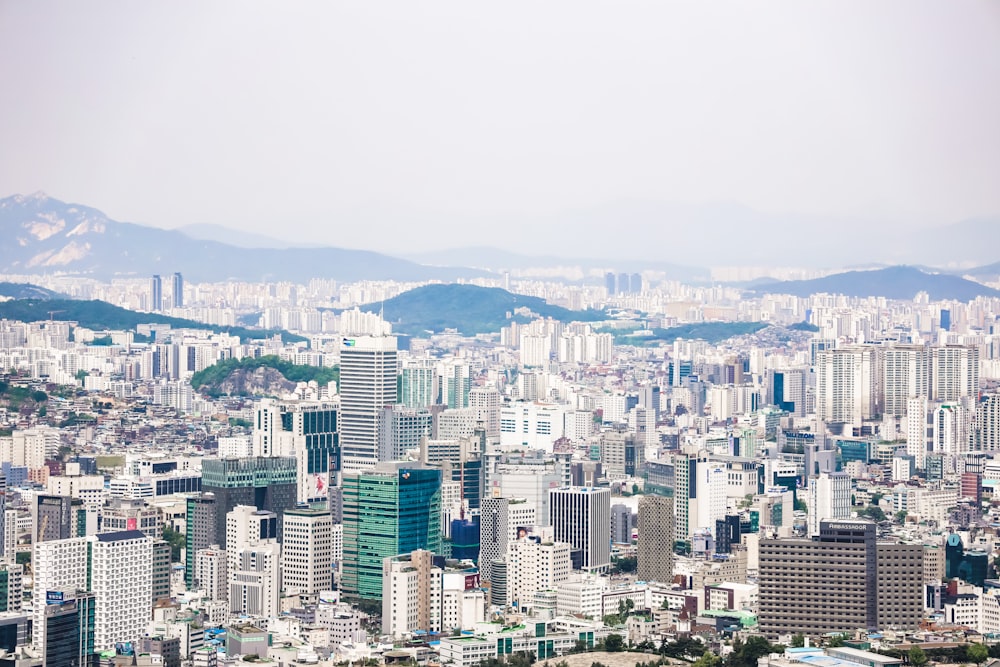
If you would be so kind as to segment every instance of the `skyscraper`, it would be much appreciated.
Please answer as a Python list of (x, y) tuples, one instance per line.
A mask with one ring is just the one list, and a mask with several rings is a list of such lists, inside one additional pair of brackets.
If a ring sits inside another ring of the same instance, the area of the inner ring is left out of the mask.
[(556, 541), (567, 542), (572, 545), (574, 552), (579, 552), (579, 557), (574, 559), (574, 565), (579, 564), (579, 569), (595, 572), (605, 572), (610, 565), (610, 505), (611, 495), (610, 488), (572, 487), (563, 487), (550, 489), (549, 511)]
[(927, 348), (922, 345), (895, 345), (884, 350), (883, 375), (884, 405), (884, 414), (899, 417), (907, 415), (908, 399), (915, 397), (928, 397), (930, 387), (930, 354)]
[(156, 312), (163, 311), (162, 281), (161, 276), (157, 274), (152, 276), (150, 283), (150, 306), (149, 310)]
[(204, 548), (217, 543), (222, 549), (227, 550), (226, 515), (238, 505), (249, 505), (261, 510), (274, 512), (278, 517), (277, 535), (280, 540), (282, 534), (281, 517), (284, 511), (295, 507), (297, 500), (297, 460), (293, 457), (254, 457), (242, 459), (205, 458), (202, 465), (203, 493), (213, 493), (216, 505), (214, 513), (215, 533), (209, 537), (209, 543), (195, 547)]
[(172, 277), (172, 308), (183, 308), (184, 304), (184, 283), (182, 275), (180, 272), (175, 272)]
[(382, 594), (383, 559), (423, 548), (438, 554), (441, 549), (441, 470), (398, 463), (382, 462), (373, 469), (357, 472), (343, 472), (343, 570), (341, 586), (346, 596), (377, 600)]
[(342, 470), (354, 472), (372, 467), (378, 460), (378, 435), (379, 415), (382, 408), (397, 403), (397, 361), (396, 338), (391, 336), (361, 336), (342, 339), (340, 350), (341, 439)]
[(976, 397), (979, 390), (979, 348), (975, 346), (946, 345), (946, 346), (932, 348), (931, 353), (932, 369), (931, 398), (935, 401), (957, 401), (964, 397)]
[(808, 519), (810, 535), (819, 535), (821, 522), (826, 520), (847, 519), (851, 517), (851, 477), (845, 472), (824, 472), (817, 475), (810, 476), (808, 482)]
[(881, 402), (879, 391), (881, 377), (876, 349), (871, 346), (854, 346), (816, 352), (816, 413), (819, 418), (829, 423), (844, 423), (860, 427), (862, 420), (870, 418), (880, 410)]
[(640, 580), (670, 583), (673, 578), (673, 567), (674, 525), (675, 521), (673, 497), (661, 495), (645, 495), (639, 500), (638, 511), (637, 575)]
[(519, 529), (525, 529), (538, 524), (536, 505), (525, 500), (502, 497), (487, 497), (482, 499), (480, 509), (480, 552), (479, 561), (481, 577), (484, 582), (494, 583), (494, 567), (497, 561), (505, 561), (509, 544), (517, 538)]
[(251, 506), (236, 506), (226, 517), (227, 537), (228, 600), (231, 613), (264, 616), (277, 615), (280, 589), (280, 546), (277, 539), (278, 515), (271, 511), (259, 510)]
[(256, 456), (276, 456), (295, 457), (297, 462), (297, 502), (324, 504), (328, 502), (331, 479), (340, 470), (340, 446), (338, 430), (338, 417), (339, 407), (336, 401), (288, 400), (276, 400), (264, 398), (259, 404), (255, 416), (253, 435), (253, 449)]

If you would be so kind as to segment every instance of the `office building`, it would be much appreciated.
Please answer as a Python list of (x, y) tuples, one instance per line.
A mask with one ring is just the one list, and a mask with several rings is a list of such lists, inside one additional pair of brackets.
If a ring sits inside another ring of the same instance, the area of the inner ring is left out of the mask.
[(152, 276), (150, 283), (150, 299), (149, 310), (155, 312), (159, 312), (163, 310), (163, 304), (162, 281), (161, 276), (156, 274)]
[(175, 272), (172, 277), (172, 307), (176, 309), (183, 308), (184, 306), (184, 283), (182, 275), (180, 272)]
[(163, 600), (169, 600), (171, 595), (172, 548), (169, 543), (161, 539), (156, 539), (151, 542), (152, 556), (152, 562), (151, 599), (154, 604)]
[(313, 595), (332, 588), (333, 570), (332, 517), (328, 511), (312, 509), (294, 509), (284, 513), (282, 552), (281, 556), (283, 584), (284, 590), (290, 594), (298, 593), (308, 595)]
[(24, 589), (23, 582), (24, 566), (12, 563), (0, 563), (0, 612), (13, 612), (20, 611), (22, 607)]
[(609, 488), (575, 487), (563, 487), (550, 490), (550, 522), (554, 530), (555, 541), (571, 543), (574, 551), (574, 564), (577, 568), (593, 572), (605, 572), (610, 565), (610, 504), (611, 494)]
[(632, 513), (628, 506), (621, 504), (616, 504), (611, 506), (611, 539), (613, 543), (622, 544), (631, 544), (632, 526)]
[(401, 393), (398, 398), (399, 404), (404, 407), (415, 410), (425, 409), (438, 403), (438, 384), (435, 370), (430, 359), (409, 360), (402, 368), (400, 384)]
[(494, 566), (499, 561), (505, 561), (509, 544), (516, 540), (521, 533), (527, 534), (531, 527), (538, 524), (537, 508), (535, 504), (522, 498), (492, 497), (483, 497), (480, 506), (480, 547), (479, 564), (482, 581), (494, 583)]
[(95, 626), (96, 606), (94, 594), (73, 589), (47, 591), (45, 605), (37, 616), (42, 624), (40, 632), (44, 642), (39, 649), (42, 657), (42, 664), (48, 667), (97, 667), (99, 657), (95, 649)]
[(828, 633), (851, 632), (857, 629), (876, 631), (892, 628), (898, 630), (916, 629), (923, 617), (923, 544), (878, 544), (876, 537), (876, 523), (865, 521), (822, 521), (819, 536), (809, 539), (761, 539), (759, 543), (759, 623), (761, 632), (769, 637), (787, 634), (802, 633), (810, 637), (818, 637)]
[(396, 338), (391, 336), (359, 336), (351, 338), (343, 338), (340, 347), (341, 445), (343, 470), (354, 472), (372, 467), (378, 460), (378, 436), (379, 416), (382, 409), (397, 403), (397, 353)]
[(279, 610), (280, 580), (280, 546), (277, 539), (279, 516), (271, 511), (259, 510), (252, 506), (240, 505), (226, 515), (227, 539), (228, 600), (231, 613), (266, 617), (277, 615)]
[[(185, 553), (185, 584), (190, 589), (195, 588), (196, 578), (195, 573), (196, 553), (212, 546), (217, 546), (224, 535), (224, 531), (219, 532), (217, 516), (218, 506), (213, 492), (204, 493), (188, 496), (186, 500)], [(225, 581), (225, 573), (222, 580)]]
[(437, 553), (441, 552), (441, 470), (401, 463), (383, 462), (371, 470), (358, 472), (343, 472), (343, 567), (341, 588), (346, 596), (377, 600), (381, 596), (383, 563), (385, 558), (422, 549)]
[(90, 588), (94, 595), (95, 609), (95, 646), (101, 650), (112, 648), (119, 642), (137, 642), (144, 634), (152, 610), (152, 588), (153, 556), (152, 541), (138, 530), (101, 534), (88, 538), (91, 565)]
[(407, 408), (399, 405), (382, 408), (379, 412), (378, 438), (379, 438), (378, 455), (379, 461), (394, 461), (405, 460), (408, 451), (420, 449), (421, 438), (432, 436), (433, 427), (433, 415), (428, 410)]
[(100, 532), (118, 532), (126, 530), (138, 530), (155, 540), (162, 538), (164, 521), (162, 512), (159, 508), (149, 506), (144, 500), (136, 499), (111, 498), (101, 511), (101, 525)]
[(270, 457), (258, 456), (245, 459), (227, 459), (207, 458), (202, 462), (203, 496), (212, 492), (216, 506), (214, 511), (215, 533), (208, 536), (209, 541), (194, 548), (204, 548), (217, 543), (223, 550), (227, 550), (226, 538), (226, 515), (239, 505), (248, 505), (260, 510), (272, 512), (278, 516), (277, 535), (281, 539), (281, 517), (285, 510), (296, 507), (298, 493), (297, 476), (297, 460), (293, 457)]
[(225, 552), (217, 548), (205, 548), (196, 550), (193, 564), (194, 580), (192, 588), (204, 590), (210, 600), (223, 601), (228, 598), (228, 560)]
[(73, 498), (66, 496), (48, 495), (40, 494), (35, 496), (35, 543), (59, 539), (66, 539), (73, 536), (72, 512)]
[(536, 608), (537, 594), (541, 592), (555, 592), (562, 583), (569, 580), (572, 570), (571, 545), (564, 542), (543, 541), (537, 538), (529, 537), (510, 542), (505, 563), (507, 580), (505, 605), (514, 604), (520, 613), (532, 613)]
[(449, 561), (426, 550), (418, 550), (383, 560), (382, 624), (383, 633), (394, 638), (401, 638), (416, 633), (445, 633), (474, 626), (485, 617), (485, 600), (477, 571), (454, 561)]
[(252, 439), (254, 455), (261, 457), (294, 457), (297, 464), (297, 502), (326, 506), (329, 499), (329, 487), (340, 467), (340, 446), (338, 430), (338, 418), (339, 406), (336, 401), (296, 400), (277, 400), (265, 398), (261, 400), (256, 410)]
[(638, 507), (637, 576), (640, 580), (667, 583), (672, 582), (674, 562), (673, 555), (675, 518), (673, 497), (662, 495), (645, 495), (640, 499)]

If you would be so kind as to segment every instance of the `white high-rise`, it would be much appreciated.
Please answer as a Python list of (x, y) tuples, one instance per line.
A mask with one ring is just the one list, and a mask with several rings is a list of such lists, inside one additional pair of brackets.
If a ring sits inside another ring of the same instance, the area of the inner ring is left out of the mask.
[(916, 466), (920, 469), (924, 469), (927, 451), (928, 435), (928, 399), (924, 397), (914, 397), (907, 400), (906, 425), (906, 446), (907, 454), (914, 457)]
[(281, 555), (283, 586), (286, 591), (310, 595), (332, 588), (333, 549), (332, 538), (332, 516), (327, 510), (295, 509), (284, 512), (282, 551)]
[(502, 397), (495, 387), (473, 387), (469, 393), (469, 407), (476, 411), (476, 420), (484, 425), (488, 438), (498, 438), (500, 433), (500, 411), (502, 403)]
[(969, 451), (969, 433), (971, 417), (970, 411), (965, 402), (939, 404), (933, 411), (932, 424), (932, 445), (933, 451), (947, 454), (956, 455)]
[(152, 540), (139, 531), (122, 531), (124, 532), (100, 534), (90, 538), (92, 566), (91, 579), (91, 590), (95, 596), (95, 647), (102, 650), (110, 649), (120, 642), (137, 642), (145, 633), (152, 609), (152, 587), (153, 553)]
[(884, 350), (883, 375), (884, 405), (884, 415), (900, 417), (907, 415), (909, 398), (928, 397), (930, 388), (930, 352), (924, 345), (895, 345)]
[(45, 644), (45, 627), (44, 617), (47, 591), (68, 590), (86, 590), (88, 574), (88, 539), (82, 537), (47, 541), (36, 543), (33, 547), (32, 563), (34, 576), (32, 603), (32, 643), (36, 650), (43, 651)]
[(95, 595), (95, 647), (100, 650), (112, 649), (119, 642), (135, 642), (143, 636), (151, 613), (153, 557), (152, 540), (139, 531), (124, 531), (87, 537), (46, 541), (35, 545), (33, 558), (34, 576), (33, 599), (33, 645), (40, 650), (45, 646), (44, 614), (47, 590), (90, 590)]
[(226, 548), (228, 577), (228, 598), (231, 613), (270, 617), (278, 614), (281, 585), (280, 546), (277, 541), (277, 515), (273, 512), (258, 510), (252, 506), (238, 506), (227, 514)]
[(508, 604), (516, 601), (519, 612), (527, 613), (534, 609), (535, 594), (540, 591), (555, 591), (558, 585), (568, 580), (572, 570), (571, 553), (571, 544), (564, 542), (543, 542), (527, 539), (519, 539), (508, 544), (507, 567), (507, 584), (506, 591)]
[(554, 532), (555, 540), (571, 544), (573, 549), (581, 552), (581, 569), (596, 572), (605, 572), (610, 565), (610, 551), (611, 495), (610, 488), (574, 487), (551, 488), (549, 507), (550, 519)]
[(849, 519), (851, 515), (851, 477), (846, 473), (842, 472), (824, 473), (810, 477), (808, 484), (808, 519), (810, 535), (818, 535), (821, 521), (833, 519)]
[(816, 355), (816, 416), (829, 423), (845, 423), (860, 427), (862, 420), (870, 418), (881, 408), (880, 388), (881, 378), (877, 349), (869, 346), (852, 346), (830, 350), (818, 351)]
[(198, 549), (195, 553), (194, 580), (196, 588), (203, 589), (211, 600), (222, 601), (226, 600), (228, 595), (228, 565), (227, 554), (216, 546), (204, 549)]
[(974, 346), (947, 345), (947, 346), (932, 348), (932, 387), (931, 398), (936, 401), (957, 401), (964, 397), (976, 397), (979, 390), (979, 348)]
[(379, 416), (382, 409), (397, 402), (397, 342), (394, 336), (360, 336), (349, 338), (343, 337), (340, 348), (340, 374), (341, 420), (340, 440), (342, 456), (342, 471), (347, 472), (357, 472), (373, 467), (378, 461), (378, 436)]

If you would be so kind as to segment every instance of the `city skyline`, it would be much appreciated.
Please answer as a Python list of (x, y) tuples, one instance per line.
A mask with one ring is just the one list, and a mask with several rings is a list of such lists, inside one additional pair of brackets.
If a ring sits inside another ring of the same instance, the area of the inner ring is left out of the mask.
[[(440, 1), (416, 7), (334, 7), (308, 3), (294, 8), (206, 5), (180, 12), (165, 4), (134, 6), (46, 4), (6, 7), (0, 42), (5, 61), (20, 62), (39, 40), (49, 45), (44, 56), (0, 74), (0, 81), (20, 102), (5, 109), (0, 131), (8, 158), (0, 168), (0, 192), (44, 192), (106, 210), (110, 217), (170, 228), (210, 222), (259, 234), (400, 254), (487, 244), (536, 252), (646, 258), (707, 226), (720, 233), (752, 226), (759, 237), (837, 232), (909, 232), (1000, 215), (1000, 196), (992, 184), (1000, 168), (1000, 97), (995, 86), (1000, 38), (995, 8), (985, 3), (832, 3), (714, 8), (693, 4), (634, 3), (608, 14), (600, 4), (555, 4), (498, 14)], [(608, 245), (603, 236), (625, 222), (650, 242)], [(231, 24), (230, 33), (206, 27)]]

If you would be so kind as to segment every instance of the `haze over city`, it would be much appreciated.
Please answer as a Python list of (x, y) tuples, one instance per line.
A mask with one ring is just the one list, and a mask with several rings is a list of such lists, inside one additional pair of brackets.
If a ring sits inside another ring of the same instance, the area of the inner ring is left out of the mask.
[[(322, 244), (406, 254), (469, 246), (491, 246), (531, 254), (659, 260), (674, 252), (689, 262), (737, 264), (782, 257), (820, 236), (828, 237), (829, 264), (869, 261), (933, 262), (932, 253), (894, 250), (893, 238), (972, 219), (996, 223), (1000, 208), (1000, 85), (1000, 10), (994, 2), (915, 2), (727, 3), (518, 3), (487, 7), (460, 2), (347, 4), (4, 3), (0, 14), (0, 84), (8, 101), (0, 111), (0, 195), (44, 191), (60, 199), (99, 208), (115, 219), (169, 228), (210, 223), (304, 245)], [(945, 261), (962, 264), (997, 261), (978, 250)], [(838, 239), (862, 232), (873, 241), (865, 251)], [(704, 234), (734, 242), (708, 251)]]

